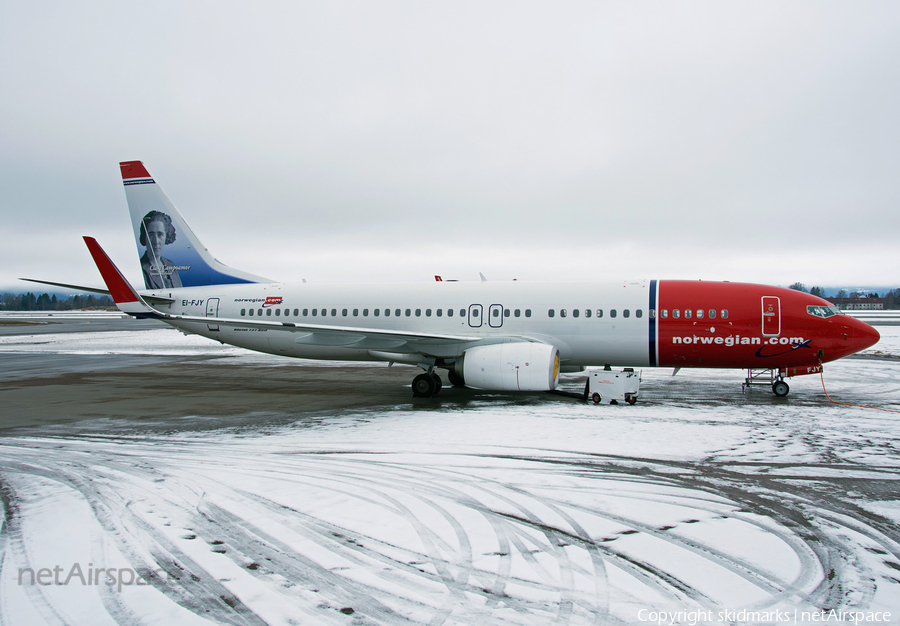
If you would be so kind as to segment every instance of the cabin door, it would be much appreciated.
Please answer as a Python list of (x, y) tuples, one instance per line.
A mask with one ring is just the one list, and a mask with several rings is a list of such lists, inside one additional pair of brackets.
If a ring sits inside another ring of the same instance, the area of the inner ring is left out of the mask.
[(762, 332), (763, 336), (779, 336), (781, 329), (780, 298), (771, 296), (764, 296), (762, 299)]
[[(208, 317), (218, 317), (219, 298), (211, 298), (207, 300), (206, 315)], [(216, 324), (208, 324), (208, 329), (211, 331), (219, 331), (219, 326)]]

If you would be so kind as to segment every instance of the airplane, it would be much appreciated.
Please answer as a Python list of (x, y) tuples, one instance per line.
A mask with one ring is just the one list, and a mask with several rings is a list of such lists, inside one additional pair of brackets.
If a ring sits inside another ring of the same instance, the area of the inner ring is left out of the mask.
[(136, 291), (93, 237), (83, 237), (108, 290), (41, 281), (37, 282), (109, 294), (122, 312), (136, 317), (157, 319), (183, 331), (254, 351), (299, 358), (411, 364), (424, 370), (411, 381), (414, 397), (434, 397), (444, 385), (436, 370), (445, 370), (451, 384), (496, 391), (549, 391), (557, 388), (561, 372), (577, 372), (589, 367), (731, 368), (771, 372), (772, 391), (780, 397), (790, 393), (785, 377), (820, 372), (822, 364), (856, 353), (875, 344), (881, 338), (874, 327), (846, 315), (825, 299), (787, 288), (745, 283), (653, 279), (582, 283), (503, 281), (464, 282), (439, 280), (405, 285), (282, 283), (231, 268), (213, 258), (140, 160), (124, 161), (120, 167), (145, 285)]

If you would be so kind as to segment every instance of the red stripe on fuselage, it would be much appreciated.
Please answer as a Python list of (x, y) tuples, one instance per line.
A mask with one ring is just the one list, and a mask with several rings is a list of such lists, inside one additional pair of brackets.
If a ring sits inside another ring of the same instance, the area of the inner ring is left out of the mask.
[[(807, 313), (807, 305), (830, 306), (828, 301), (799, 291), (756, 284), (691, 281), (660, 281), (657, 308), (659, 366), (672, 367), (776, 368), (808, 366), (819, 363), (819, 349), (824, 352), (824, 362), (837, 359), (865, 348), (877, 341), (877, 333), (867, 325), (842, 314), (823, 319)], [(773, 313), (780, 316), (780, 326), (768, 325), (769, 335), (763, 335), (763, 297), (777, 298), (781, 306)]]

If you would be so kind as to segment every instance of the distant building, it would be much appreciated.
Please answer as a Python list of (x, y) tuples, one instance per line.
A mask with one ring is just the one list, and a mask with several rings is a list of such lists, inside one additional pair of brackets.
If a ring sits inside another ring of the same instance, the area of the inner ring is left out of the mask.
[(841, 310), (885, 310), (885, 298), (864, 297), (848, 298), (833, 298), (826, 298)]

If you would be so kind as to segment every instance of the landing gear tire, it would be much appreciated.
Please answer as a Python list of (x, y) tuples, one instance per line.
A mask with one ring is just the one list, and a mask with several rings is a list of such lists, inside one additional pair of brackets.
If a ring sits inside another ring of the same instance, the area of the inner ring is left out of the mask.
[(436, 376), (428, 373), (424, 373), (415, 377), (412, 383), (413, 397), (431, 397), (435, 395), (439, 389), (438, 385), (439, 383), (435, 380)]
[(779, 380), (774, 383), (772, 387), (773, 393), (777, 396), (782, 397), (787, 396), (790, 390), (789, 385), (785, 382), (783, 380)]
[(591, 399), (594, 404), (599, 404), (601, 401), (601, 397), (599, 393), (595, 392), (591, 395)]
[(438, 374), (433, 372), (431, 375), (435, 382), (436, 386), (435, 390), (433, 395), (437, 395), (441, 390), (443, 385), (442, 380)]

